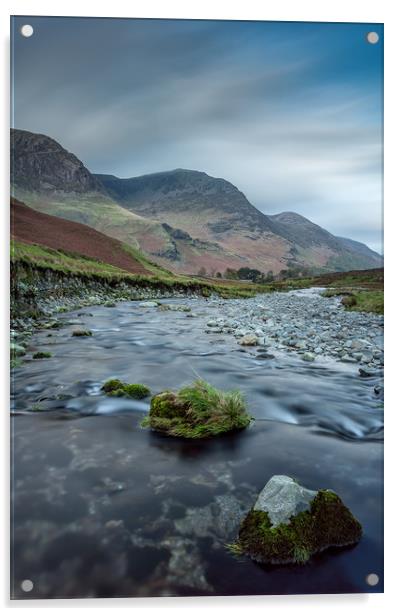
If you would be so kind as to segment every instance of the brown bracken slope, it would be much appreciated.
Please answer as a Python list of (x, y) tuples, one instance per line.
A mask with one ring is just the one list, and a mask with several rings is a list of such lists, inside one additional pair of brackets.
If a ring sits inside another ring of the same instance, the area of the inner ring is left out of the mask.
[(35, 244), (79, 254), (117, 267), (133, 274), (152, 275), (141, 263), (125, 251), (121, 242), (93, 229), (83, 224), (56, 217), (35, 211), (18, 200), (11, 198), (11, 234), (14, 239), (31, 244)]

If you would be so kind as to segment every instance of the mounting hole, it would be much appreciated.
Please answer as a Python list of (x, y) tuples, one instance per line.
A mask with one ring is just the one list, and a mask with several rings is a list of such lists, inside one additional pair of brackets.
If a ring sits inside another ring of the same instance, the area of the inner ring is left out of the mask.
[(379, 39), (379, 36), (377, 32), (372, 31), (372, 32), (367, 33), (366, 38), (369, 44), (374, 44), (378, 43)]
[(32, 591), (34, 585), (32, 581), (28, 579), (22, 580), (21, 587), (24, 592), (28, 592)]
[(379, 577), (378, 575), (374, 573), (367, 574), (366, 581), (369, 586), (375, 586), (377, 585), (379, 581)]
[(34, 31), (32, 26), (30, 24), (26, 24), (22, 26), (20, 30), (22, 36), (26, 37), (30, 37), (32, 36)]

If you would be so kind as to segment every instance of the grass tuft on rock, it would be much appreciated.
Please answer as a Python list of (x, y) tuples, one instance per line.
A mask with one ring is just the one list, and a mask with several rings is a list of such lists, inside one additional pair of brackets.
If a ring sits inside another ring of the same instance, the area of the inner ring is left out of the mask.
[(196, 439), (217, 436), (227, 432), (244, 429), (250, 424), (252, 417), (247, 413), (242, 394), (238, 391), (223, 392), (202, 380), (197, 380), (192, 384), (183, 388), (176, 393), (169, 391), (162, 392), (151, 399), (151, 404), (149, 415), (143, 420), (141, 425), (166, 434), (170, 436)]
[(319, 490), (310, 505), (310, 510), (303, 511), (292, 517), (288, 524), (283, 524), (273, 527), (271, 523), (267, 512), (252, 509), (241, 523), (238, 540), (234, 546), (235, 554), (245, 554), (257, 562), (268, 564), (288, 564), (292, 563), (303, 564), (309, 561), (312, 555), (332, 547), (341, 547), (355, 544), (360, 540), (362, 533), (362, 527), (349, 510), (343, 503), (338, 495), (328, 490)]
[(151, 393), (149, 388), (142, 384), (131, 384), (125, 383), (117, 379), (110, 379), (103, 384), (102, 389), (108, 396), (119, 397), (126, 397), (136, 399), (142, 399), (146, 397)]
[(37, 359), (43, 359), (50, 358), (52, 357), (52, 353), (49, 352), (39, 351), (32, 355), (32, 359), (36, 360)]

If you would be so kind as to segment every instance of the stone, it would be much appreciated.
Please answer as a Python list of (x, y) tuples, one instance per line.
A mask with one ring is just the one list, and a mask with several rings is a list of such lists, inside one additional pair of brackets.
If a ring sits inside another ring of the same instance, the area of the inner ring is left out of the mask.
[(239, 344), (242, 346), (256, 346), (258, 343), (258, 337), (254, 334), (248, 334), (244, 336), (239, 340)]
[(272, 565), (303, 564), (309, 561), (313, 555), (332, 547), (339, 548), (357, 543), (362, 535), (362, 528), (349, 509), (344, 505), (339, 496), (330, 490), (323, 489), (318, 491), (310, 490), (297, 483), (290, 477), (277, 475), (270, 479), (259, 495), (254, 506), (241, 522), (237, 541), (229, 546), (234, 554), (246, 555), (257, 562)]
[(151, 308), (154, 307), (158, 307), (158, 302), (154, 301), (142, 301), (144, 302), (140, 302), (139, 305), (141, 307)]
[(351, 356), (347, 354), (345, 354), (341, 356), (341, 361), (345, 363), (358, 363), (358, 360), (354, 357)]
[(315, 360), (315, 356), (313, 353), (309, 352), (305, 352), (302, 356), (303, 361), (312, 362)]
[(282, 523), (288, 523), (291, 516), (295, 515), (300, 512), (309, 509), (310, 502), (313, 500), (317, 493), (316, 491), (306, 489), (289, 477), (284, 475), (274, 475), (268, 482), (260, 493), (254, 506), (254, 510), (267, 512), (272, 526), (273, 527), (277, 526)]
[(26, 349), (21, 345), (11, 341), (10, 346), (10, 354), (15, 357), (22, 356), (26, 355)]

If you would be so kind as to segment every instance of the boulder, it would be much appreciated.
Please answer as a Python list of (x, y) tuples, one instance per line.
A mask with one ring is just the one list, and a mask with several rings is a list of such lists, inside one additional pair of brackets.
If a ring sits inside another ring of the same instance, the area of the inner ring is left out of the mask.
[(259, 495), (254, 506), (242, 521), (237, 542), (230, 546), (235, 554), (245, 554), (257, 562), (273, 565), (292, 564), (302, 564), (308, 562), (313, 555), (331, 547), (342, 547), (358, 543), (362, 534), (362, 527), (337, 494), (330, 490), (322, 489), (318, 491), (310, 490), (300, 485), (290, 477), (278, 475), (270, 479)]

